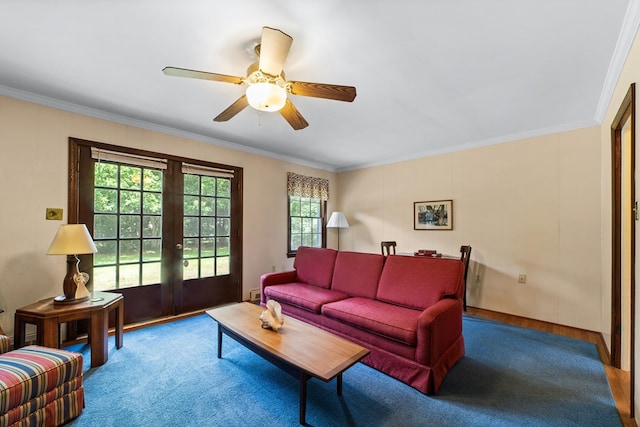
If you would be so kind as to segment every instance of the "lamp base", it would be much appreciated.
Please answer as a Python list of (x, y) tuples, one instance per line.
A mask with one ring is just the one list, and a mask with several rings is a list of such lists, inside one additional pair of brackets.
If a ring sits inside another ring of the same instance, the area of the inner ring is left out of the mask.
[(65, 295), (58, 295), (60, 296), (56, 296), (53, 300), (54, 305), (70, 305), (87, 301), (89, 300), (89, 296), (88, 295), (80, 298), (76, 298), (70, 299), (66, 298)]

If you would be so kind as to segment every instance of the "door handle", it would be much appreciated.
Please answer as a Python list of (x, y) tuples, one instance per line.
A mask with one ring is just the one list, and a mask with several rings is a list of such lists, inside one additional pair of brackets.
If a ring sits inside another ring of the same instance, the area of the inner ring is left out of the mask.
[(180, 251), (183, 249), (183, 245), (179, 243), (177, 245), (176, 243), (176, 248), (179, 252)]

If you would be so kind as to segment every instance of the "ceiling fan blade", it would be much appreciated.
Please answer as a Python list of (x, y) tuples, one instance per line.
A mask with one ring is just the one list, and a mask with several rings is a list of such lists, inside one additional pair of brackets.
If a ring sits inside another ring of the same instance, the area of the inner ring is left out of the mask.
[(242, 95), (242, 96), (216, 117), (213, 120), (217, 122), (222, 122), (227, 121), (232, 118), (241, 111), (249, 105), (247, 100), (246, 95)]
[(289, 81), (291, 94), (295, 95), (328, 99), (348, 102), (352, 102), (356, 96), (356, 88), (352, 86), (344, 86), (328, 84), (292, 81)]
[(294, 130), (298, 130), (303, 129), (309, 125), (308, 123), (297, 109), (289, 99), (287, 99), (284, 107), (279, 110), (280, 113), (291, 126)]
[(279, 30), (268, 27), (263, 27), (260, 46), (259, 69), (265, 73), (274, 76), (279, 76), (282, 70), (292, 42), (293, 38)]
[(163, 72), (167, 75), (172, 76), (192, 78), (207, 80), (217, 81), (229, 83), (239, 84), (243, 84), (243, 78), (234, 76), (187, 69), (172, 67), (164, 67)]

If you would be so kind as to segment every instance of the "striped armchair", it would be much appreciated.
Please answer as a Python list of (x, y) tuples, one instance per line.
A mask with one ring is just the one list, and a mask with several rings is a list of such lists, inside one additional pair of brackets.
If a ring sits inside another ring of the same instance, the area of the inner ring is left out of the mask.
[[(4, 335), (4, 331), (0, 325), (0, 354), (2, 354), (8, 352), (11, 348), (11, 342), (10, 337)], [(0, 308), (0, 313), (4, 313), (4, 309)]]

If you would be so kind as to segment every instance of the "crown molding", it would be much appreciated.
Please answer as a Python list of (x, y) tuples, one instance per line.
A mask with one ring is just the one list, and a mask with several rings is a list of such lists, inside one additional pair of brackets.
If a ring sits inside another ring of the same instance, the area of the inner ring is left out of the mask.
[(623, 22), (607, 73), (595, 114), (595, 119), (598, 123), (602, 123), (605, 115), (613, 96), (616, 87), (636, 36), (640, 25), (640, 0), (630, 0)]

